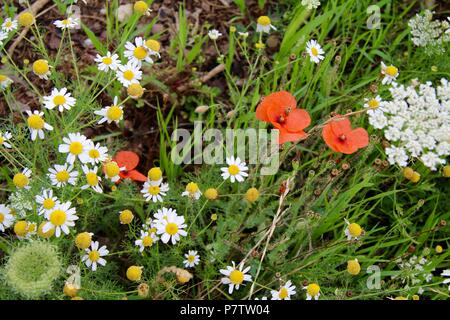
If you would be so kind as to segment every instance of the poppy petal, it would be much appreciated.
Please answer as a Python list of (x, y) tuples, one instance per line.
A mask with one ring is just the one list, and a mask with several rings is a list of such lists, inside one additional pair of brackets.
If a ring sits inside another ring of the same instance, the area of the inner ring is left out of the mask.
[(283, 144), (287, 142), (295, 142), (301, 140), (301, 139), (306, 137), (307, 135), (304, 131), (300, 131), (293, 133), (290, 132), (284, 129), (279, 129), (279, 144)]
[(349, 142), (349, 143), (353, 144), (358, 148), (362, 148), (366, 147), (369, 143), (369, 137), (367, 131), (363, 128), (357, 128), (353, 130), (347, 135)]
[(285, 113), (286, 107), (291, 107), (291, 109), (296, 109), (296, 102), (295, 97), (286, 91), (280, 91), (271, 94), (265, 97), (258, 106), (256, 112), (256, 117), (260, 120), (268, 122), (276, 122), (279, 116)]
[(350, 119), (342, 117), (337, 117), (330, 122), (331, 128), (332, 131), (335, 136), (338, 137), (342, 135), (346, 135), (352, 131)]
[(138, 165), (139, 161), (139, 156), (135, 153), (131, 151), (119, 151), (114, 158), (114, 162), (115, 160), (119, 166), (120, 167), (125, 167), (127, 171), (129, 171), (133, 169)]
[(147, 177), (136, 170), (132, 170), (125, 172), (122, 175), (121, 173), (122, 178), (126, 179), (130, 179), (136, 181), (144, 182), (147, 181)]
[(294, 133), (302, 130), (309, 126), (311, 122), (311, 119), (307, 111), (303, 109), (293, 109), (289, 114), (287, 117), (285, 124), (284, 122), (284, 127), (289, 131)]
[(325, 142), (332, 150), (336, 152), (341, 152), (337, 149), (339, 148), (336, 146), (337, 139), (336, 136), (333, 131), (331, 123), (327, 123), (323, 128), (322, 132), (322, 136)]

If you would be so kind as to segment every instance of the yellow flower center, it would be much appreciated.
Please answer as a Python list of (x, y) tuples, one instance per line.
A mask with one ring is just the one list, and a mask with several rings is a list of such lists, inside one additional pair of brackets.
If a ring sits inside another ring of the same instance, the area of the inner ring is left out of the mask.
[(156, 167), (152, 168), (148, 171), (148, 178), (153, 181), (157, 181), (161, 179), (162, 175), (162, 172), (160, 168)]
[(190, 263), (193, 263), (195, 260), (195, 256), (193, 255), (189, 255), (187, 259)]
[(96, 186), (98, 183), (98, 178), (96, 173), (92, 172), (88, 172), (86, 175), (86, 179), (88, 184), (91, 186)]
[(50, 215), (50, 221), (53, 225), (58, 226), (60, 226), (64, 224), (66, 220), (67, 216), (65, 212), (63, 210), (57, 209), (58, 210), (54, 210)]
[(257, 23), (260, 25), (265, 26), (269, 26), (271, 23), (271, 21), (269, 17), (267, 16), (261, 16), (257, 19)]
[(106, 114), (107, 118), (114, 121), (118, 120), (122, 117), (123, 113), (123, 110), (119, 107), (115, 105), (113, 105), (107, 110)]
[(127, 80), (129, 81), (133, 80), (134, 76), (134, 75), (133, 71), (129, 70), (127, 70), (123, 73), (123, 77)]
[(28, 185), (29, 181), (28, 177), (22, 173), (17, 173), (13, 178), (13, 182), (16, 187), (22, 188)]
[(147, 55), (147, 52), (145, 48), (141, 46), (140, 47), (136, 47), (133, 52), (134, 57), (135, 57), (140, 60), (144, 59)]
[(142, 240), (142, 243), (144, 247), (147, 247), (152, 246), (153, 242), (153, 239), (149, 236), (144, 236)]
[(134, 266), (132, 266), (128, 268), (126, 274), (127, 278), (132, 281), (137, 281), (141, 279), (142, 273), (142, 267)]
[(134, 5), (134, 9), (137, 13), (144, 14), (146, 13), (148, 9), (148, 5), (143, 1), (137, 1)]
[(199, 190), (199, 188), (197, 184), (193, 182), (189, 182), (191, 183), (188, 183), (186, 187), (186, 191), (191, 194), (194, 194), (198, 192)]
[(379, 101), (375, 99), (372, 99), (368, 101), (368, 105), (371, 109), (375, 109), (379, 107)]
[(359, 262), (356, 260), (351, 260), (347, 262), (347, 271), (352, 275), (358, 275), (360, 272), (361, 268)]
[(253, 188), (248, 189), (245, 195), (245, 199), (250, 202), (252, 203), (256, 201), (259, 197), (259, 190), (253, 187)]
[(72, 142), (69, 147), (69, 152), (74, 155), (78, 155), (82, 153), (83, 149), (83, 146), (81, 142), (75, 141), (76, 142)]
[(48, 210), (53, 208), (55, 204), (54, 200), (50, 199), (52, 198), (48, 198), (44, 200), (42, 205), (44, 209)]
[(242, 283), (244, 280), (244, 273), (238, 270), (232, 270), (229, 276), (231, 283), (237, 285), (242, 284)]
[(29, 116), (27, 120), (28, 126), (33, 129), (39, 130), (43, 128), (45, 124), (44, 120), (38, 115), (34, 114), (33, 114)]
[(390, 65), (392, 66), (388, 66), (385, 70), (385, 73), (390, 76), (392, 77), (396, 76), (398, 72), (398, 68), (395, 68), (397, 67)]
[(5, 27), (10, 28), (12, 25), (12, 21), (8, 21), (5, 23)]
[(66, 26), (70, 24), (70, 20), (68, 19), (64, 19), (62, 22), (62, 24)]
[(288, 296), (288, 290), (284, 287), (282, 287), (279, 292), (279, 298), (282, 299), (286, 299)]
[(311, 49), (311, 53), (313, 56), (317, 56), (319, 53), (317, 48), (316, 47), (312, 47)]
[(38, 75), (42, 75), (46, 74), (49, 70), (49, 66), (47, 61), (42, 59), (39, 59), (33, 63), (33, 68), (32, 66), (34, 73), (36, 73)]
[(102, 60), (103, 64), (108, 65), (112, 64), (113, 61), (111, 57), (106, 57), (102, 58)]
[(100, 154), (100, 152), (96, 149), (91, 149), (88, 154), (90, 158), (96, 159), (99, 158)]
[(149, 49), (153, 51), (158, 52), (160, 51), (160, 46), (161, 46), (159, 42), (155, 40), (151, 39), (148, 39), (145, 43), (145, 44)]
[(4, 219), (5, 219), (4, 214), (0, 213), (0, 223), (3, 223)]
[(112, 162), (108, 162), (105, 166), (105, 171), (107, 176), (111, 178), (112, 177), (114, 177), (118, 175), (120, 171), (120, 169), (116, 162), (110, 161)]
[(49, 229), (45, 234), (43, 231), (43, 229), (44, 225), (48, 222), (44, 221), (39, 225), (38, 230), (38, 235), (44, 238), (49, 238), (54, 235), (55, 229), (53, 228)]
[(35, 21), (35, 19), (33, 15), (29, 12), (25, 12), (21, 14), (20, 14), (18, 18), (18, 21), (20, 25), (27, 27), (32, 25)]
[(27, 233), (27, 229), (28, 225), (26, 221), (22, 220), (15, 223), (14, 228), (13, 228), (16, 235), (21, 236), (25, 236)]
[(5, 139), (0, 135), (0, 145), (2, 145), (4, 143)]
[(92, 250), (94, 251), (89, 252), (89, 259), (93, 262), (97, 262), (99, 260), (100, 256), (99, 252), (96, 250)]
[(209, 200), (213, 200), (217, 199), (218, 195), (218, 193), (217, 189), (211, 188), (210, 188), (206, 190), (204, 196), (205, 194), (205, 197)]
[(56, 176), (56, 180), (59, 182), (66, 182), (68, 181), (70, 176), (69, 175), (68, 171), (64, 170), (57, 172)]
[(351, 223), (348, 227), (349, 232), (351, 236), (355, 237), (359, 237), (361, 235), (362, 231), (362, 229), (359, 224), (355, 223)]
[(58, 95), (53, 98), (53, 101), (56, 106), (57, 105), (62, 105), (66, 103), (66, 99), (65, 97), (61, 95)]
[(317, 296), (320, 290), (320, 288), (318, 284), (314, 283), (307, 285), (307, 292), (311, 297)]
[(232, 174), (233, 176), (238, 174), (240, 171), (239, 167), (236, 165), (230, 165), (228, 169), (228, 170), (231, 176)]
[(126, 209), (121, 212), (119, 216), (120, 222), (123, 224), (130, 224), (134, 217), (132, 212), (130, 210)]
[(160, 192), (160, 187), (158, 186), (149, 186), (148, 189), (148, 193), (153, 196), (155, 196), (159, 194)]
[(168, 223), (166, 226), (165, 230), (168, 234), (172, 236), (176, 234), (177, 234), (178, 230), (178, 225), (175, 223)]
[(84, 233), (80, 233), (76, 236), (75, 241), (76, 246), (80, 249), (84, 249), (88, 248), (91, 244), (92, 240), (92, 238), (91, 234), (87, 232), (82, 232)]
[(133, 83), (128, 86), (127, 91), (128, 95), (136, 99), (142, 96), (144, 92), (144, 90), (142, 86), (138, 83)]
[(0, 74), (0, 83), (5, 81), (5, 79), (6, 81), (8, 77), (4, 75)]

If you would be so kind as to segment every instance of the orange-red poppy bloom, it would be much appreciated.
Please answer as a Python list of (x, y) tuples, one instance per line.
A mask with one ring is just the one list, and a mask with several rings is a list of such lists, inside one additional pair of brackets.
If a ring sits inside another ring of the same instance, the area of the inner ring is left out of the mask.
[(273, 126), (279, 130), (279, 144), (282, 144), (286, 142), (294, 142), (306, 137), (307, 135), (303, 130), (310, 125), (311, 119), (307, 111), (303, 109), (298, 109), (295, 97), (288, 92), (284, 91), (280, 91), (271, 94), (264, 98), (257, 107), (256, 114), (257, 119), (266, 122), (270, 122)]
[(119, 174), (122, 179), (130, 179), (136, 181), (144, 182), (147, 181), (147, 177), (141, 173), (135, 170), (139, 162), (139, 156), (135, 153), (131, 151), (119, 151), (112, 160), (116, 162), (119, 167), (125, 167), (125, 170), (119, 172)]
[(332, 150), (336, 152), (340, 152), (346, 154), (351, 154), (355, 152), (359, 149), (367, 146), (369, 142), (368, 132), (365, 129), (361, 128), (352, 129), (350, 120), (344, 117), (336, 117), (329, 122), (323, 127), (322, 136), (326, 143)]

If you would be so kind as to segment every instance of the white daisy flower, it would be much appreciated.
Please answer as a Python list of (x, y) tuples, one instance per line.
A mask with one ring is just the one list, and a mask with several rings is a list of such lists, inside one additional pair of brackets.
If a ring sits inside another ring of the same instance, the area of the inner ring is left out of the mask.
[(6, 18), (3, 23), (2, 26), (2, 30), (6, 32), (10, 32), (17, 29), (18, 25), (18, 24), (17, 20), (13, 20), (10, 18)]
[(296, 294), (295, 288), (296, 289), (295, 284), (294, 286), (290, 280), (285, 283), (285, 285), (281, 286), (279, 290), (272, 290), (271, 292), (272, 296), (271, 300), (290, 300), (292, 295)]
[(312, 40), (308, 41), (306, 48), (307, 53), (309, 54), (310, 58), (311, 61), (317, 64), (318, 63), (322, 60), (324, 59), (324, 51), (320, 45), (316, 40)]
[(168, 215), (171, 214), (176, 214), (176, 210), (175, 209), (163, 207), (162, 209), (158, 209), (157, 211), (154, 215), (154, 220), (149, 219), (151, 224), (148, 226), (152, 227), (152, 226), (154, 227), (158, 221), (167, 220)]
[(95, 191), (99, 193), (103, 192), (101, 185), (100, 186), (101, 177), (97, 175), (98, 170), (98, 166), (95, 166), (91, 169), (85, 165), (82, 165), (82, 169), (85, 175), (85, 178), (87, 183), (80, 188), (83, 190), (88, 188), (92, 188)]
[[(9, 87), (14, 81), (9, 77), (5, 75), (1, 74), (0, 75), (0, 88), (3, 90)], [(1, 46), (1, 42), (0, 40), (0, 44)]]
[(71, 164), (75, 161), (77, 157), (82, 163), (86, 163), (90, 161), (89, 157), (87, 154), (87, 150), (89, 146), (92, 142), (83, 135), (78, 132), (76, 133), (69, 133), (68, 136), (63, 138), (64, 143), (59, 145), (58, 151), (61, 153), (66, 153), (68, 154), (67, 158), (67, 162)]
[(118, 98), (116, 95), (114, 98), (113, 105), (105, 107), (100, 110), (95, 111), (94, 113), (103, 117), (98, 122), (98, 124), (102, 124), (102, 123), (106, 122), (109, 124), (114, 121), (117, 125), (123, 118), (123, 106), (118, 104)]
[(97, 241), (92, 241), (90, 248), (85, 249), (86, 253), (87, 254), (82, 257), (82, 261), (85, 262), (85, 263), (87, 267), (92, 269), (92, 271), (96, 271), (98, 265), (104, 266), (106, 265), (106, 261), (103, 257), (109, 254), (109, 251), (107, 250), (105, 245), (99, 248), (99, 242)]
[(176, 242), (180, 240), (180, 236), (186, 236), (187, 232), (182, 229), (186, 228), (185, 220), (183, 216), (178, 216), (175, 211), (172, 211), (167, 213), (166, 219), (157, 220), (155, 223), (155, 226), (157, 230), (156, 233), (157, 235), (161, 235), (161, 240), (163, 243), (167, 243), (171, 240), (171, 244), (176, 244)]
[(109, 70), (116, 71), (121, 64), (120, 63), (118, 54), (112, 54), (108, 51), (106, 55), (101, 57), (98, 53), (96, 56), (95, 62), (99, 63), (98, 64), (98, 69), (101, 71), (107, 72)]
[(382, 98), (378, 95), (374, 98), (366, 98), (365, 101), (364, 108), (368, 108), (367, 113), (371, 116), (372, 116), (376, 113), (383, 113), (383, 107), (381, 106), (382, 100)]
[(116, 161), (109, 161), (105, 163), (104, 163), (103, 167), (106, 177), (107, 178), (111, 180), (112, 182), (116, 182), (121, 179), (119, 174), (120, 172), (125, 170), (125, 167), (119, 167)]
[(234, 261), (232, 261), (232, 266), (227, 266), (226, 269), (220, 269), (219, 272), (226, 276), (221, 279), (222, 284), (229, 285), (229, 291), (228, 289), (229, 294), (232, 294), (234, 289), (238, 290), (241, 285), (243, 285), (244, 281), (252, 281), (251, 275), (247, 274), (251, 267), (246, 267), (244, 270), (244, 265), (241, 263), (237, 268)]
[(198, 200), (202, 194), (197, 184), (198, 183), (190, 182), (189, 182), (186, 187), (186, 190), (180, 195), (190, 197), (191, 199)]
[(135, 240), (135, 245), (139, 247), (139, 251), (142, 252), (143, 252), (145, 248), (150, 247), (157, 241), (159, 240), (159, 239), (153, 231), (153, 233), (146, 231), (141, 230), (141, 234), (139, 239)]
[(344, 219), (345, 222), (347, 226), (344, 232), (347, 237), (347, 240), (358, 240), (362, 235), (364, 231), (363, 230), (359, 224), (355, 223), (351, 223), (346, 219)]
[(9, 142), (12, 137), (12, 135), (11, 133), (7, 131), (3, 133), (3, 132), (0, 131), (0, 146), (2, 146), (6, 148), (11, 148), (11, 144)]
[(211, 29), (213, 30), (209, 30), (208, 35), (210, 39), (215, 41), (216, 40), (223, 35), (217, 30), (215, 29)]
[(127, 57), (129, 62), (135, 63), (137, 66), (141, 67), (143, 61), (147, 62), (151, 64), (153, 63), (153, 61), (142, 37), (136, 37), (135, 39), (135, 43), (129, 42), (128, 41), (125, 45), (125, 49), (124, 53), (125, 57)]
[(11, 210), (3, 204), (0, 204), (0, 231), (5, 232), (5, 228), (6, 229), (12, 226), (14, 222), (14, 217), (11, 213)]
[(39, 136), (40, 140), (45, 138), (44, 129), (51, 131), (53, 130), (53, 127), (44, 121), (43, 117), (45, 113), (35, 110), (33, 113), (29, 110), (25, 110), (28, 115), (27, 123), (30, 130), (31, 136), (31, 140), (34, 141)]
[(257, 25), (256, 32), (259, 32), (270, 33), (270, 29), (276, 30), (276, 29), (271, 23), (271, 19), (267, 16), (260, 16), (257, 20)]
[(169, 185), (166, 183), (160, 183), (148, 180), (144, 183), (143, 188), (141, 191), (146, 201), (159, 202), (163, 202), (163, 196), (166, 196), (168, 191), (169, 191)]
[(320, 287), (319, 285), (315, 283), (312, 283), (307, 286), (302, 288), (307, 291), (306, 292), (307, 299), (305, 300), (310, 300), (315, 299), (313, 300), (318, 300), (320, 296)]
[(79, 25), (79, 19), (75, 17), (68, 17), (67, 19), (61, 20), (57, 20), (53, 23), (57, 28), (64, 29), (73, 29), (78, 27)]
[(382, 68), (381, 72), (384, 76), (383, 81), (382, 79), (382, 84), (390, 84), (394, 81), (395, 81), (399, 74), (398, 68), (392, 65), (388, 66), (385, 65), (383, 61), (381, 63), (381, 68)]
[(161, 57), (159, 52), (161, 47), (161, 45), (157, 40), (151, 39), (149, 39), (144, 42), (144, 46), (146, 47), (149, 52), (150, 55), (155, 56), (159, 58)]
[(200, 258), (197, 251), (193, 250), (189, 250), (187, 254), (184, 255), (186, 259), (186, 260), (183, 261), (183, 265), (184, 264), (186, 268), (190, 268), (194, 267), (199, 264), (200, 260)]
[(38, 195), (36, 195), (35, 199), (37, 204), (41, 205), (40, 206), (38, 210), (38, 215), (42, 215), (46, 216), (50, 213), (52, 212), (55, 207), (56, 206), (60, 204), (60, 202), (57, 198), (57, 197), (53, 196), (53, 191), (50, 189), (46, 189), (42, 191), (42, 194)]
[[(444, 276), (449, 277), (448, 279), (444, 279), (443, 284), (447, 284), (450, 283), (450, 273), (450, 269), (446, 269), (448, 270), (443, 270), (443, 273), (442, 271), (441, 276)], [(450, 290), (450, 286), (449, 284), (448, 290)], [(1, 225), (0, 223), (0, 227), (1, 229)]]
[(61, 231), (67, 235), (70, 231), (69, 232), (69, 227), (75, 227), (75, 221), (79, 218), (76, 214), (76, 209), (70, 207), (72, 202), (68, 201), (69, 202), (61, 203), (56, 205), (51, 212), (47, 213), (46, 219), (50, 220), (46, 223), (45, 223), (42, 229), (43, 233), (47, 233), (50, 230), (54, 228), (56, 237), (60, 237)]
[(25, 167), (22, 171), (14, 175), (13, 180), (14, 185), (18, 188), (30, 189), (30, 187), (29, 185), (32, 172), (31, 169)]
[(73, 97), (72, 97), (70, 92), (67, 92), (67, 88), (63, 87), (65, 88), (60, 89), (54, 88), (49, 96), (45, 96), (43, 97), (44, 107), (51, 110), (55, 108), (56, 107), (58, 107), (59, 112), (63, 112), (64, 109), (69, 110), (75, 105), (76, 101), (77, 100)]
[(124, 87), (128, 87), (130, 84), (135, 83), (139, 83), (139, 79), (140, 81), (142, 77), (142, 72), (139, 67), (139, 65), (134, 62), (130, 61), (125, 65), (123, 65), (119, 66), (117, 73), (117, 77), (118, 81), (122, 83)]
[(34, 62), (33, 61), (32, 69), (33, 73), (41, 79), (48, 80), (48, 77), (51, 73), (49, 69), (53, 67), (49, 65), (47, 60), (41, 59), (39, 59)]
[(108, 151), (107, 147), (102, 146), (98, 143), (94, 144), (95, 143), (91, 142), (86, 149), (86, 153), (89, 159), (89, 162), (93, 165), (106, 161), (108, 158)]
[(221, 168), (222, 174), (221, 174), (224, 180), (231, 179), (229, 180), (233, 183), (236, 181), (240, 182), (244, 181), (244, 177), (248, 176), (247, 170), (248, 172), (248, 167), (247, 167), (245, 162), (240, 160), (239, 156), (235, 159), (233, 156), (229, 158), (226, 158), (226, 162), (228, 166), (229, 167)]
[(49, 170), (48, 177), (50, 178), (52, 185), (56, 186), (57, 187), (63, 187), (67, 184), (75, 185), (77, 180), (78, 175), (78, 171), (74, 170), (73, 171), (74, 167), (73, 164), (66, 164), (68, 163), (61, 165), (55, 165), (53, 166), (55, 167), (47, 169)]

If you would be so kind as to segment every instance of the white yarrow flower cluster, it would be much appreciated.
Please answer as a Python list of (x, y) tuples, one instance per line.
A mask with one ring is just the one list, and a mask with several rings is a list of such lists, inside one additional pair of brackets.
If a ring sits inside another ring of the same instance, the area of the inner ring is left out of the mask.
[(379, 107), (368, 113), (370, 124), (378, 129), (383, 129), (385, 138), (390, 142), (391, 146), (385, 149), (390, 164), (397, 164), (402, 167), (406, 167), (412, 158), (418, 158), (429, 168), (434, 171), (438, 166), (446, 163), (445, 159), (450, 153), (450, 85), (447, 79), (442, 78), (437, 88), (433, 87), (431, 82), (419, 85), (417, 91), (415, 86), (394, 85), (390, 90), (393, 100), (379, 101)]
[(450, 36), (446, 31), (449, 27), (449, 23), (446, 21), (433, 20), (433, 12), (427, 9), (424, 13), (418, 14), (409, 20), (408, 24), (411, 29), (412, 40), (415, 45), (421, 47), (426, 47), (426, 54), (441, 53), (445, 53), (445, 48), (442, 43), (450, 41)]
[(308, 10), (317, 9), (320, 5), (321, 4), (319, 0), (302, 0), (301, 5), (307, 8)]

